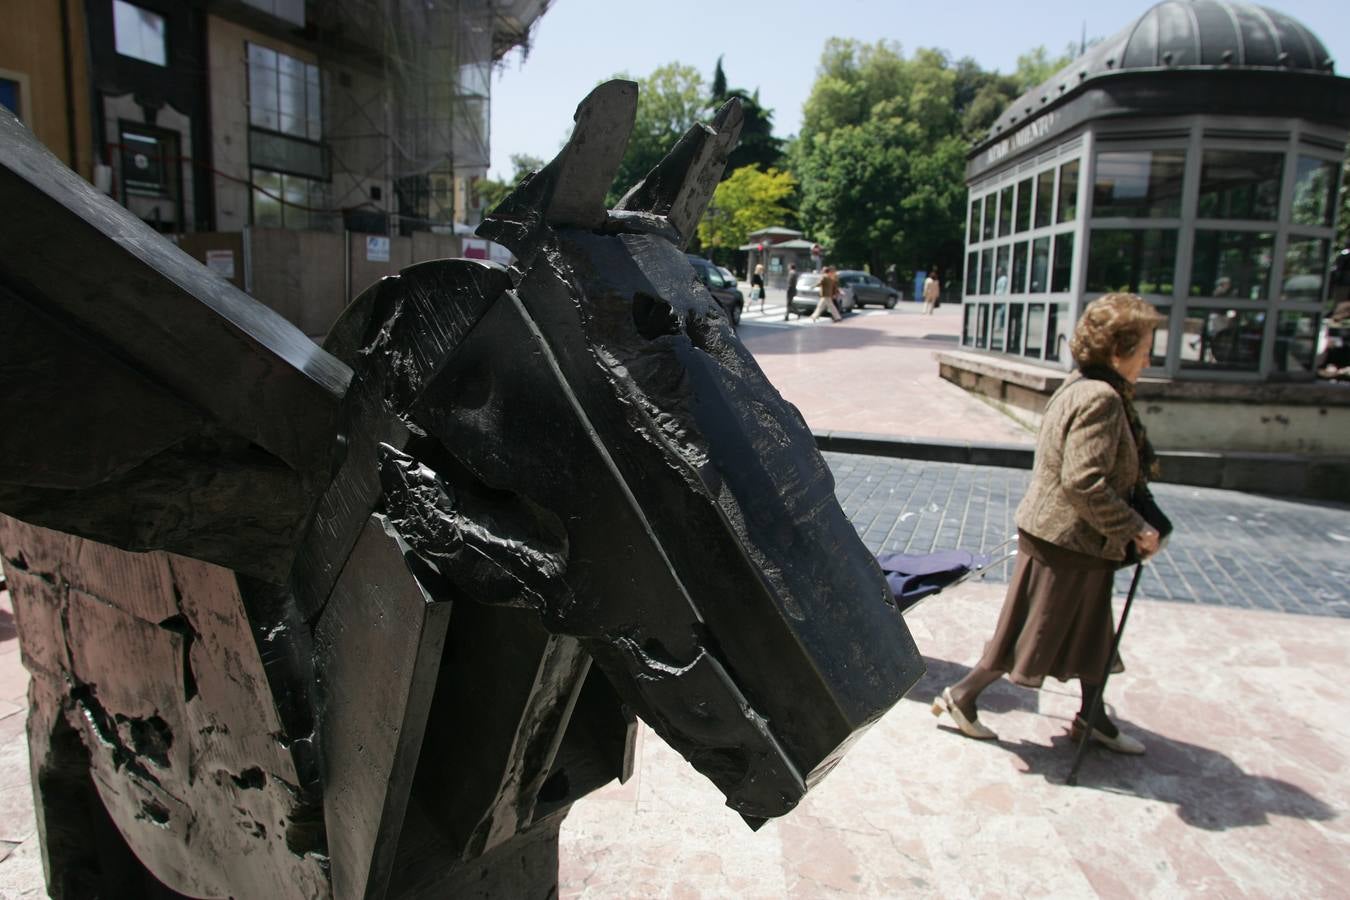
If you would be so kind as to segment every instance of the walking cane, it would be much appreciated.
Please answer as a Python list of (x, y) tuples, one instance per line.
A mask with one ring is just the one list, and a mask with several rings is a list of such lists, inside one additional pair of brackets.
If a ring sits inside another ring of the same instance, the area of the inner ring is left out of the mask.
[(1143, 561), (1136, 566), (1123, 609), (1119, 625), (1115, 633), (1110, 653), (1108, 655), (1096, 695), (1089, 711), (1083, 732), (1077, 746), (1071, 770), (1066, 779), (1066, 785), (1077, 786), (1077, 775), (1083, 759), (1086, 747), (1090, 741), (1095, 720), (1102, 707), (1106, 684), (1116, 658), (1130, 610), (1143, 569)]

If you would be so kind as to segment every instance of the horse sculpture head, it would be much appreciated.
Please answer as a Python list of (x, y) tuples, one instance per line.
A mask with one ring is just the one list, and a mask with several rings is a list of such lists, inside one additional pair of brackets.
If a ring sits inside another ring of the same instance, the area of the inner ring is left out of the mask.
[[(279, 381), (320, 370), (336, 372), (322, 392), (294, 389), (296, 433), (239, 422), (251, 413), (189, 391), (183, 447), (216, 441), (158, 481), (144, 473), (164, 460), (140, 448), (76, 492), (121, 485), (126, 502), (171, 518), (173, 479), (217, 473), (220, 513), (180, 510), (172, 529), (119, 514), (76, 516), (50, 499), (49, 477), (0, 483), (0, 532), (8, 567), (44, 575), (17, 579), (22, 641), (35, 666), (33, 754), (49, 858), (72, 863), (100, 884), (108, 867), (63, 839), (58, 824), (81, 789), (106, 810), (114, 842), (162, 882), (187, 894), (245, 896), (267, 884), (279, 895), (441, 895), (470, 887), (483, 871), (547, 859), (563, 813), (581, 795), (630, 770), (634, 713), (713, 782), (751, 825), (788, 812), (920, 675), (921, 663), (880, 571), (834, 499), (833, 480), (801, 416), (771, 386), (683, 255), (740, 131), (736, 100), (696, 127), (611, 211), (604, 202), (634, 122), (637, 85), (619, 80), (600, 85), (578, 108), (574, 133), (556, 159), (520, 184), (479, 229), (515, 253), (512, 269), (460, 259), (420, 264), (374, 285), (349, 306), (320, 349), (281, 352), (274, 337), (284, 325), (234, 294), (202, 303), (246, 333), (240, 357), (269, 359)], [(139, 623), (125, 648), (34, 610), (66, 609), (97, 593), (113, 620)], [(130, 586), (85, 570), (136, 565), (167, 571), (154, 615)], [(110, 256), (192, 293), (198, 274), (170, 273), (138, 243)], [(69, 317), (40, 327), (95, 335), (95, 350), (112, 358), (149, 352)], [(174, 387), (175, 369), (158, 368), (123, 392), (137, 403)], [(101, 242), (124, 241), (131, 218), (100, 199)], [(36, 276), (15, 305), (67, 303)], [(146, 646), (149, 665), (118, 667), (115, 656)], [(221, 523), (263, 520), (269, 527), (220, 533)], [(196, 327), (190, 339), (223, 341)], [(157, 500), (127, 496), (127, 483)], [(79, 649), (103, 639), (102, 655)]]

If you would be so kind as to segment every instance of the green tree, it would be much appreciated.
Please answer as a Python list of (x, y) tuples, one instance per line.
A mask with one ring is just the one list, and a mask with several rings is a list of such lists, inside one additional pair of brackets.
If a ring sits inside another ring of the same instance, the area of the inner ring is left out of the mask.
[(964, 212), (964, 159), (966, 144), (961, 128), (961, 110), (956, 103), (959, 72), (941, 51), (924, 48), (906, 60), (897, 44), (885, 41), (870, 44), (832, 38), (826, 44), (815, 85), (803, 109), (803, 128), (793, 147), (793, 167), (801, 187), (801, 218), (809, 233), (825, 244), (835, 263), (866, 265), (879, 274), (891, 263), (903, 272), (935, 264), (950, 270), (961, 257), (960, 231)]
[(676, 142), (696, 121), (707, 118), (708, 109), (707, 96), (702, 77), (695, 68), (674, 62), (656, 68), (647, 78), (634, 79), (624, 72), (613, 77), (636, 80), (639, 85), (639, 96), (633, 132), (610, 191), (608, 202), (611, 207), (635, 184), (639, 181), (666, 155)]
[(736, 169), (716, 188), (707, 212), (699, 225), (698, 234), (702, 247), (712, 252), (715, 258), (746, 243), (749, 234), (757, 230), (791, 221), (792, 212), (787, 203), (796, 190), (796, 181), (790, 173), (773, 168), (762, 171), (756, 164)]
[(748, 166), (757, 165), (765, 169), (781, 166), (783, 158), (783, 141), (773, 136), (773, 111), (762, 106), (759, 99), (759, 91), (748, 92), (741, 88), (729, 88), (720, 56), (714, 71), (710, 95), (710, 105), (714, 110), (732, 98), (740, 98), (744, 119), (738, 144), (729, 155), (723, 177), (736, 170)]
[(481, 179), (478, 183), (477, 188), (485, 212), (492, 210), (530, 173), (542, 168), (546, 164), (543, 160), (528, 154), (512, 154), (510, 158), (513, 169), (512, 177), (508, 180)]
[(1057, 72), (1072, 62), (1077, 52), (1077, 47), (1073, 44), (1069, 44), (1063, 53), (1052, 58), (1044, 45), (1040, 45), (1018, 56), (1016, 68), (1011, 77), (1015, 89), (1019, 95), (1045, 82)]
[(968, 139), (974, 141), (982, 138), (1009, 104), (1026, 92), (1050, 79), (1056, 72), (1073, 61), (1076, 49), (1072, 44), (1059, 57), (1052, 57), (1042, 44), (1018, 56), (1016, 70), (1010, 75), (982, 70), (974, 60), (965, 57), (956, 66), (958, 85), (956, 104), (962, 111), (962, 129)]
[(922, 47), (907, 58), (895, 42), (868, 43), (832, 38), (825, 43), (813, 89), (803, 109), (803, 127), (788, 154), (801, 191), (800, 219), (807, 231), (826, 245), (835, 263), (864, 264), (878, 274), (893, 263), (902, 275), (935, 265), (947, 276), (961, 272), (966, 194), (964, 176), (966, 154), (972, 142), (980, 140), (1012, 101), (1071, 61), (1071, 53), (1055, 58), (1040, 46), (1022, 55), (1012, 76), (984, 70), (970, 57), (953, 63), (944, 51)]

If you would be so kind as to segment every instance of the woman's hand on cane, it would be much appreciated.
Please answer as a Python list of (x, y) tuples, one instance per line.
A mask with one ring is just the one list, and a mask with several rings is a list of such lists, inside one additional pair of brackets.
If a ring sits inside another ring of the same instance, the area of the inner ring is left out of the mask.
[(1147, 525), (1133, 540), (1141, 559), (1148, 559), (1159, 551), (1160, 538), (1159, 531)]

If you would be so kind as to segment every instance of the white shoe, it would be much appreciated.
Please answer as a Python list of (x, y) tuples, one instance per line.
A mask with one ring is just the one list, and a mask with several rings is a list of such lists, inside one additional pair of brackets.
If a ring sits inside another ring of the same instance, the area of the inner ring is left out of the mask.
[(962, 733), (971, 738), (982, 740), (990, 740), (997, 739), (996, 733), (975, 719), (968, 719), (953, 700), (952, 700), (949, 687), (944, 689), (942, 695), (934, 699), (931, 708), (931, 713), (936, 717), (940, 717), (944, 711), (949, 714)]
[[(1128, 755), (1140, 755), (1146, 752), (1145, 745), (1140, 741), (1123, 733), (1117, 727), (1117, 735), (1113, 738), (1094, 728), (1090, 736), (1093, 741), (1101, 744), (1111, 751)], [(1086, 723), (1080, 716), (1075, 716), (1071, 733), (1072, 739), (1076, 742), (1081, 739), (1082, 729), (1086, 727)]]

